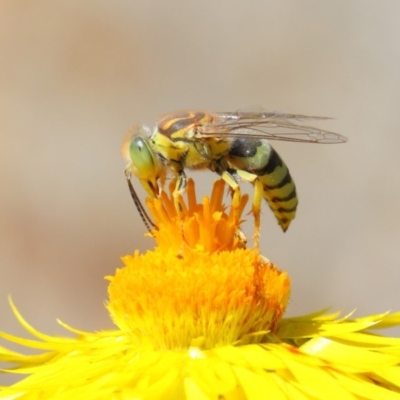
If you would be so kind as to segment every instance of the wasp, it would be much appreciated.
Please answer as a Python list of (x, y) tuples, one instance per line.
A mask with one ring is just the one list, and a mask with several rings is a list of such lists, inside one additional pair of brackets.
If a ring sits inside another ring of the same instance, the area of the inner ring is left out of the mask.
[(187, 184), (185, 169), (201, 170), (206, 168), (218, 174), (234, 190), (239, 190), (239, 181), (249, 181), (255, 186), (252, 210), (256, 221), (256, 232), (259, 228), (262, 197), (266, 200), (283, 231), (287, 230), (291, 222), (295, 218), (298, 202), (295, 185), (287, 166), (269, 141), (274, 140), (308, 143), (333, 144), (347, 142), (346, 138), (342, 135), (306, 125), (308, 120), (324, 120), (329, 118), (272, 112), (212, 112), (188, 110), (170, 113), (159, 118), (157, 125), (153, 130), (144, 125), (133, 128), (128, 134), (123, 144), (123, 155), (127, 162), (125, 173), (132, 197), (145, 224), (149, 231), (155, 227), (141, 203), (131, 183), (131, 176), (135, 174), (150, 197), (158, 197), (163, 187), (168, 170), (176, 176), (175, 198), (184, 192)]

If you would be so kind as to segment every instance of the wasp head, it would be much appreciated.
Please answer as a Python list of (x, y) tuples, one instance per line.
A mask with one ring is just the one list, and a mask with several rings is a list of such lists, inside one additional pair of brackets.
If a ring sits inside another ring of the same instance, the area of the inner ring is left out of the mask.
[(124, 157), (127, 162), (127, 166), (124, 173), (129, 180), (132, 174), (137, 177), (148, 194), (152, 197), (158, 197), (160, 189), (158, 183), (158, 181), (163, 174), (163, 170), (162, 165), (153, 150), (149, 142), (150, 130), (144, 126), (138, 126), (131, 129), (125, 139), (122, 148), (122, 152)]

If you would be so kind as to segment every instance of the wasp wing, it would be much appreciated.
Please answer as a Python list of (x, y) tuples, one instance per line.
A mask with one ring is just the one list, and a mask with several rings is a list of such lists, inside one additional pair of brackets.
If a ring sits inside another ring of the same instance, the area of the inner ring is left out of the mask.
[(331, 118), (325, 117), (321, 117), (279, 113), (277, 112), (260, 113), (246, 112), (227, 112), (213, 114), (215, 120), (211, 123), (197, 128), (201, 137), (229, 137), (236, 138), (240, 137), (258, 139), (276, 140), (296, 142), (330, 144), (347, 142), (347, 138), (339, 134), (306, 125), (299, 124), (298, 121), (313, 120), (325, 120)]

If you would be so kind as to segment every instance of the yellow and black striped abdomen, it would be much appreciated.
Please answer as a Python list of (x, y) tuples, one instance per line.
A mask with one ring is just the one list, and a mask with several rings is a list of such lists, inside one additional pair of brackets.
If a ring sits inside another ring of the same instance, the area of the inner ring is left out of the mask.
[(257, 179), (263, 184), (263, 195), (283, 230), (286, 231), (295, 216), (298, 202), (295, 185), (287, 167), (279, 155), (266, 140), (246, 139), (236, 139), (232, 142), (228, 158), (230, 166), (234, 169), (240, 169), (257, 176)]

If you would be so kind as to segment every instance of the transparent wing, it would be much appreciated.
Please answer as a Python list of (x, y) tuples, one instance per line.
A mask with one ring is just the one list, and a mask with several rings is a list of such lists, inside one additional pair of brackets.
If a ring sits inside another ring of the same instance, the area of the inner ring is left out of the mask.
[(347, 141), (347, 138), (339, 134), (302, 124), (302, 121), (314, 120), (314, 121), (331, 119), (327, 117), (321, 117), (279, 113), (277, 112), (263, 112), (259, 113), (245, 112), (227, 112), (213, 114), (215, 121), (207, 125), (198, 127), (199, 134), (203, 137), (227, 137), (237, 138), (239, 137), (297, 142), (329, 144), (343, 143)]

